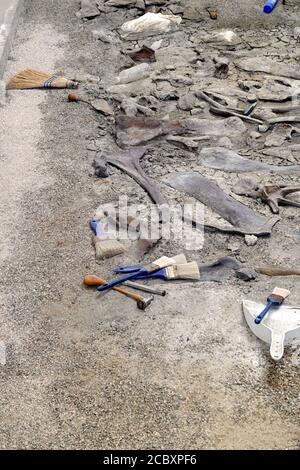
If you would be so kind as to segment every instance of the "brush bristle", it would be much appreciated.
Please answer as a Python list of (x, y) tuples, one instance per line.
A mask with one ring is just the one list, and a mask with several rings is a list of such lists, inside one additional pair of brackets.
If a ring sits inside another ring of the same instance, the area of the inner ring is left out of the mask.
[(32, 69), (26, 69), (15, 76), (11, 78), (6, 87), (8, 90), (21, 89), (49, 88), (77, 88), (78, 84), (61, 76), (54, 76), (50, 74), (36, 70)]
[(286, 289), (282, 288), (275, 287), (275, 288), (272, 293), (274, 295), (276, 295), (282, 297), (284, 300), (290, 293), (290, 291)]
[(162, 257), (157, 260), (156, 260), (151, 264), (151, 268), (159, 269), (164, 268), (171, 265), (176, 264), (176, 261), (172, 258), (170, 258), (166, 256), (162, 256)]
[(187, 263), (187, 260), (184, 254), (183, 253), (178, 255), (177, 255), (173, 257), (172, 258), (177, 262), (175, 263), (179, 265)]
[(199, 268), (197, 262), (193, 261), (194, 262), (191, 262), (179, 265), (170, 266), (166, 268), (168, 280), (180, 279), (189, 280), (199, 281), (200, 279), (200, 275)]
[(118, 240), (114, 239), (101, 239), (97, 238), (99, 239), (95, 239), (95, 253), (96, 259), (101, 259), (108, 258), (124, 253), (125, 249), (125, 248)]

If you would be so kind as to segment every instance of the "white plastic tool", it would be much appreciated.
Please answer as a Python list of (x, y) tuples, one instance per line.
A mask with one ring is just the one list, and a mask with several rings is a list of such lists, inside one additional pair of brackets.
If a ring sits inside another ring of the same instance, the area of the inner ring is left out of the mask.
[(284, 351), (284, 346), (289, 345), (295, 345), (300, 344), (300, 307), (295, 307), (283, 305), (273, 308), (260, 324), (256, 324), (254, 320), (266, 305), (248, 300), (243, 300), (243, 311), (248, 325), (254, 334), (263, 341), (271, 345), (270, 350), (271, 357), (276, 361), (280, 360), (282, 358)]

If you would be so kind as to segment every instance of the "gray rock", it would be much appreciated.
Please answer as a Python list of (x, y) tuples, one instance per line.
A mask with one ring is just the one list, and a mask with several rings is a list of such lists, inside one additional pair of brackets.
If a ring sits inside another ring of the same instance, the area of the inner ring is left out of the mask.
[(295, 27), (293, 33), (295, 39), (299, 42), (300, 42), (300, 27)]
[(245, 267), (238, 268), (235, 272), (236, 272), (236, 276), (240, 279), (244, 281), (249, 281), (253, 280), (257, 278), (257, 274), (255, 270), (251, 268), (245, 266)]
[(255, 246), (257, 244), (258, 238), (254, 235), (245, 235), (245, 242), (247, 246)]
[(233, 253), (238, 253), (240, 251), (241, 247), (239, 242), (234, 242), (232, 241), (228, 243), (227, 249)]
[(203, 19), (203, 15), (201, 11), (199, 9), (189, 6), (185, 8), (183, 12), (183, 18), (186, 19), (197, 22), (202, 20)]
[(94, 109), (103, 114), (106, 116), (110, 116), (114, 115), (114, 112), (112, 108), (105, 99), (97, 99), (92, 101), (91, 100), (91, 105), (92, 105)]
[(177, 104), (177, 107), (182, 110), (187, 111), (191, 111), (195, 106), (197, 99), (194, 94), (190, 93), (189, 94), (182, 96), (179, 100)]
[(145, 4), (144, 0), (137, 0), (135, 6), (138, 9), (144, 11), (146, 7)]
[(97, 4), (95, 0), (81, 0), (81, 8), (76, 14), (77, 17), (82, 19), (83, 18), (93, 18), (100, 15), (100, 12), (97, 6)]

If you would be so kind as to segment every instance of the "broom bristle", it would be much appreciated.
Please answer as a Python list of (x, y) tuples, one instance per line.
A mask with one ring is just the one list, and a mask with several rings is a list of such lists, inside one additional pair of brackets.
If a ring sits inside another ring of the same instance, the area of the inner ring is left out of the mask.
[(284, 300), (290, 293), (290, 291), (286, 289), (282, 288), (275, 287), (272, 293), (274, 295), (276, 295), (282, 297)]
[(99, 240), (95, 240), (95, 253), (96, 259), (101, 259), (108, 258), (124, 253), (125, 249), (125, 248), (118, 240), (114, 239), (97, 239)]
[(7, 85), (7, 90), (20, 89), (50, 88), (78, 88), (78, 83), (67, 79), (61, 76), (53, 75), (47, 73), (32, 69), (26, 69), (15, 76), (11, 78)]
[(166, 268), (167, 274), (167, 276), (169, 280), (181, 279), (189, 280), (193, 280), (197, 281), (200, 280), (200, 274), (198, 265), (196, 261), (192, 261), (194, 262), (191, 262), (179, 265), (171, 266)]

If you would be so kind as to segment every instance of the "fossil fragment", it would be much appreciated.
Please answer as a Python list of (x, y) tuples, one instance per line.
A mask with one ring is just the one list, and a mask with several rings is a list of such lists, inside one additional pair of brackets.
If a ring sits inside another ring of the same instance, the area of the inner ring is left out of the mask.
[(239, 68), (249, 72), (261, 72), (273, 75), (293, 78), (300, 80), (300, 65), (283, 64), (272, 60), (265, 57), (254, 57), (252, 58), (247, 58), (235, 61), (235, 63)]
[(153, 180), (149, 178), (141, 168), (140, 162), (146, 151), (146, 149), (142, 147), (136, 147), (125, 151), (121, 151), (113, 153), (108, 153), (104, 151), (97, 153), (94, 162), (95, 174), (100, 177), (108, 177), (107, 168), (108, 163), (120, 169), (130, 176), (146, 191), (154, 202), (159, 205), (166, 203), (166, 201), (158, 189)]
[(198, 263), (200, 274), (200, 282), (225, 282), (230, 276), (232, 272), (235, 272), (236, 276), (241, 279), (245, 281), (249, 281), (255, 279), (257, 276), (255, 270), (242, 263), (235, 258), (230, 256), (226, 256), (219, 259), (213, 262), (209, 263)]
[(253, 180), (249, 179), (245, 179), (240, 181), (239, 186), (234, 189), (234, 193), (241, 195), (246, 195), (246, 196), (261, 200), (269, 205), (273, 213), (278, 214), (279, 212), (279, 205), (289, 205), (295, 207), (300, 207), (300, 202), (293, 201), (285, 197), (296, 192), (300, 192), (300, 186), (284, 185), (266, 185), (256, 184)]
[(300, 172), (300, 165), (282, 166), (270, 165), (243, 157), (231, 150), (220, 147), (204, 147), (200, 153), (199, 164), (206, 167), (229, 172), (236, 172), (238, 173), (243, 172), (266, 171), (274, 173), (292, 174), (296, 172)]
[(252, 234), (258, 236), (269, 235), (274, 225), (280, 220), (278, 216), (268, 219), (258, 214), (250, 208), (234, 199), (223, 191), (219, 186), (209, 179), (198, 173), (192, 172), (187, 173), (173, 173), (167, 176), (166, 184), (180, 191), (184, 191), (215, 211), (233, 226), (223, 227), (210, 224), (205, 224), (206, 227), (216, 229), (223, 232), (241, 234)]
[(176, 120), (162, 120), (150, 118), (138, 117), (133, 117), (121, 115), (116, 118), (116, 130), (118, 143), (122, 146), (134, 146), (146, 142), (163, 135), (177, 133), (183, 130), (180, 122)]

